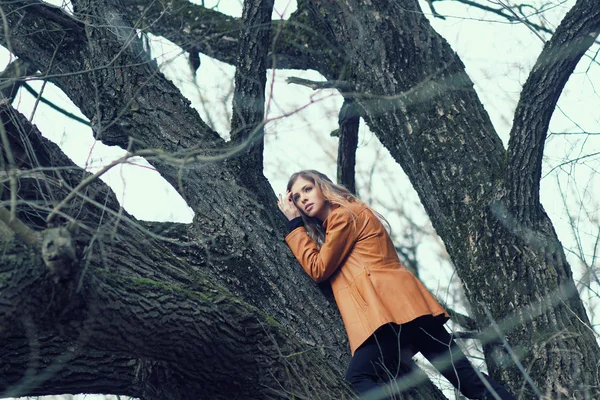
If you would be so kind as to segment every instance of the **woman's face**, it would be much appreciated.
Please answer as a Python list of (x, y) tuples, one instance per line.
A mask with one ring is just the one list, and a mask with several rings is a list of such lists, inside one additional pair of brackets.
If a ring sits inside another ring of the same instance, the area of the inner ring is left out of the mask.
[(310, 181), (302, 177), (298, 177), (292, 186), (290, 195), (294, 203), (302, 213), (311, 217), (315, 217), (322, 221), (325, 220), (330, 211), (330, 205), (326, 200), (319, 189)]

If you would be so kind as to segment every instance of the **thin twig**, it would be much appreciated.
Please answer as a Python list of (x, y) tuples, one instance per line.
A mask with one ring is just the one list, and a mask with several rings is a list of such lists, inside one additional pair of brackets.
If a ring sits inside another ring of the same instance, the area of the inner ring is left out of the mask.
[(323, 89), (339, 89), (342, 91), (355, 91), (356, 89), (355, 85), (350, 82), (344, 81), (314, 81), (306, 79), (295, 77), (289, 77), (285, 80), (289, 84), (296, 84), (308, 87), (314, 90)]
[(33, 230), (26, 225), (18, 219), (12, 217), (11, 212), (4, 207), (0, 205), (0, 221), (7, 225), (14, 233), (26, 243), (33, 246), (39, 246), (41, 243), (41, 235), (37, 232)]
[(112, 168), (117, 165), (122, 163), (126, 161), (130, 158), (137, 156), (137, 153), (127, 153), (126, 155), (114, 161), (107, 165), (99, 171), (85, 179), (76, 187), (54, 208), (47, 218), (47, 223), (52, 222), (56, 215), (59, 210), (63, 207), (81, 191), (87, 186)]
[(55, 110), (70, 118), (87, 126), (91, 126), (89, 122), (85, 119), (81, 118), (74, 114), (69, 112), (48, 100), (35, 90), (29, 84), (25, 82), (22, 86), (24, 88), (31, 94), (35, 97), (39, 97), (39, 101), (40, 101)]
[[(36, 111), (45, 88), (48, 82), (48, 80), (44, 80), (40, 91), (38, 97), (37, 95), (29, 121), (33, 122), (33, 121)], [(58, 51), (66, 36), (66, 32), (65, 32), (59, 43), (56, 46), (48, 67), (47, 73), (49, 73), (53, 66), (56, 56), (58, 53)]]

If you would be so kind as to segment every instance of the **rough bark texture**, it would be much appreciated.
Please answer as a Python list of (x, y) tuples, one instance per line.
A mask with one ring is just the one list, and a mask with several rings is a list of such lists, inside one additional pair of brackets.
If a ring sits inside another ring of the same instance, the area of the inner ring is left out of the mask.
[(356, 153), (358, 143), (359, 117), (353, 99), (345, 99), (340, 111), (338, 120), (339, 122), (339, 141), (337, 163), (337, 182), (343, 185), (354, 194), (356, 194), (356, 182), (355, 175)]
[[(239, 35), (243, 28), (243, 21), (191, 3), (186, 0), (172, 0), (167, 3), (151, 2), (144, 0), (122, 0), (123, 8), (139, 28), (159, 36), (163, 36), (185, 49), (192, 47), (209, 56), (232, 65), (236, 65)], [(335, 47), (320, 35), (320, 29), (310, 17), (305, 5), (301, 5), (291, 18), (285, 21), (273, 21), (272, 38), (266, 62), (268, 68), (293, 69), (311, 69), (337, 71), (339, 61)]]
[[(490, 326), (490, 317), (497, 321), (526, 374), (517, 368), (497, 338), (484, 345), (491, 374), (526, 399), (542, 394), (552, 397), (598, 398), (598, 349), (555, 231), (538, 203), (536, 187), (528, 186), (538, 170), (528, 166), (529, 181), (513, 181), (503, 148), (457, 56), (423, 17), (416, 2), (303, 1), (289, 23), (274, 24), (271, 46), (252, 35), (245, 46), (237, 38), (243, 22), (176, 0), (163, 9), (159, 1), (74, 1), (74, 16), (38, 2), (9, 2), (2, 5), (9, 30), (0, 30), (0, 41), (63, 90), (91, 122), (95, 135), (106, 143), (132, 149), (157, 149), (150, 162), (183, 196), (196, 213), (192, 225), (139, 223), (120, 209), (114, 196), (102, 183), (91, 184), (64, 208), (54, 225), (76, 224), (76, 260), (65, 269), (49, 270), (39, 250), (19, 243), (4, 232), (0, 268), (0, 342), (11, 344), (0, 349), (0, 392), (3, 396), (85, 391), (125, 394), (151, 399), (246, 398), (341, 398), (348, 394), (340, 379), (348, 359), (344, 331), (332, 301), (304, 276), (282, 240), (285, 222), (275, 205), (276, 199), (257, 162), (251, 170), (222, 156), (231, 150), (202, 120), (176, 88), (153, 66), (132, 28), (140, 27), (229, 62), (246, 57), (244, 69), (255, 64), (260, 75), (273, 59), (280, 66), (316, 69), (329, 79), (354, 79), (360, 115), (405, 170), (456, 265), (480, 328)], [(6, 177), (18, 170), (17, 217), (35, 230), (47, 230), (46, 218), (53, 207), (86, 176), (11, 107), (1, 109), (15, 169), (2, 159)], [(540, 155), (550, 111), (533, 114), (526, 109), (514, 127), (509, 154), (518, 155), (532, 145)], [(580, 2), (563, 24), (566, 34), (559, 41), (584, 45), (598, 14), (591, 0)], [(426, 381), (403, 398), (435, 399), (444, 398)], [(545, 77), (562, 68), (549, 43), (547, 57)], [(524, 219), (512, 206), (533, 203), (536, 219)], [(258, 108), (250, 108), (239, 113), (254, 124), (262, 119)], [(530, 146), (520, 127), (530, 123), (538, 129)], [(0, 201), (8, 209), (13, 191), (4, 181)], [(260, 93), (262, 81), (247, 87), (241, 79), (239, 92)], [(566, 78), (535, 81), (539, 85), (555, 85)], [(568, 62), (571, 66), (577, 57), (574, 51)], [(538, 159), (525, 154), (525, 162)], [(526, 199), (519, 190), (529, 191)]]

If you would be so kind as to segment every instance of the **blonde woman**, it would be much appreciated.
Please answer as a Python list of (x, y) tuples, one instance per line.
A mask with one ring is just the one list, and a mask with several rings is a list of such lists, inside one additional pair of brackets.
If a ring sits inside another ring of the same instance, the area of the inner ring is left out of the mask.
[(443, 326), (450, 316), (417, 278), (401, 264), (391, 240), (377, 213), (342, 186), (334, 184), (327, 176), (315, 170), (305, 170), (293, 174), (289, 180), (285, 196), (279, 195), (278, 207), (289, 220), (289, 233), (286, 237), (286, 242), (307, 274), (316, 282), (329, 280), (348, 335), (352, 357), (345, 378), (361, 395), (397, 378), (400, 364), (416, 369), (411, 357), (419, 351), (456, 387), (469, 399), (516, 399), (507, 390), (489, 377), (475, 370)]

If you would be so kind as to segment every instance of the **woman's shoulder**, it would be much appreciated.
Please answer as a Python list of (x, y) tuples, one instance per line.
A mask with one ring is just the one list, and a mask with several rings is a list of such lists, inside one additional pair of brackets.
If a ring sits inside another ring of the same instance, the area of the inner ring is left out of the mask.
[(331, 212), (330, 217), (339, 218), (347, 218), (352, 219), (358, 217), (364, 211), (368, 209), (368, 208), (365, 204), (361, 202), (356, 201), (354, 202), (349, 202), (342, 205), (335, 205)]
[(355, 201), (353, 202), (349, 202), (348, 204), (348, 208), (353, 214), (358, 215), (368, 208), (365, 204), (359, 201)]

